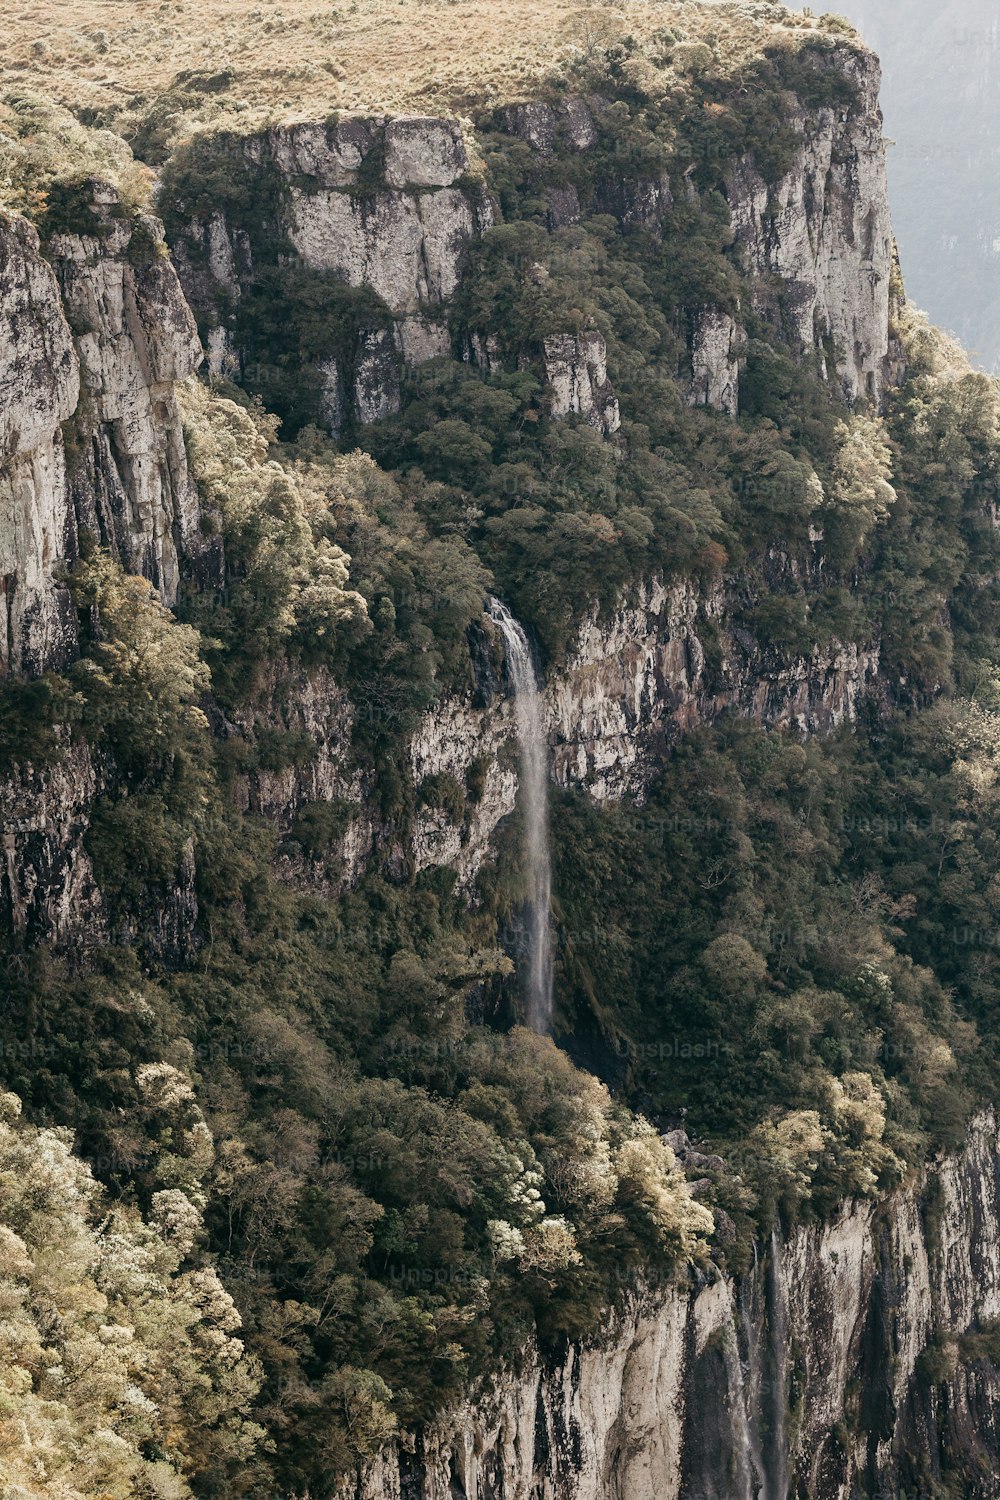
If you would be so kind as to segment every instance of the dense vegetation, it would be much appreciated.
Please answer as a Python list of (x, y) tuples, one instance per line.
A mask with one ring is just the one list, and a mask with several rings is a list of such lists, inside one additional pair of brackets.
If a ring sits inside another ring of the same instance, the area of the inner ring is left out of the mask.
[(162, 1185), (152, 1196), (147, 1223), (125, 1204), (109, 1205), (88, 1167), (73, 1154), (71, 1131), (20, 1126), (21, 1103), (14, 1094), (0, 1095), (0, 1288), (5, 1317), (0, 1329), (0, 1459), (5, 1486), (18, 1495), (153, 1495), (182, 1500), (192, 1492), (180, 1474), (197, 1474), (218, 1485), (253, 1452), (264, 1433), (245, 1414), (260, 1390), (259, 1370), (235, 1335), (240, 1318), (214, 1267), (192, 1266), (190, 1254), (205, 1230), (191, 1193), (209, 1136), (186, 1079), (166, 1064), (152, 1064), (136, 1074), (146, 1109), (173, 1120), (186, 1162), (186, 1188)]
[[(478, 555), (516, 611), (534, 624), (549, 652), (564, 650), (584, 598), (610, 603), (630, 581), (655, 571), (707, 577), (727, 561), (756, 568), (765, 537), (802, 537), (805, 517), (831, 525), (830, 558), (844, 574), (855, 564), (882, 503), (880, 433), (837, 407), (826, 384), (791, 356), (781, 312), (749, 322), (743, 409), (758, 420), (740, 427), (688, 407), (677, 378), (689, 372), (691, 328), (705, 306), (728, 311), (754, 302), (733, 253), (728, 207), (722, 190), (728, 162), (751, 147), (767, 180), (775, 182), (791, 163), (796, 143), (782, 92), (795, 89), (809, 108), (849, 107), (856, 93), (828, 36), (795, 48), (775, 45), (736, 76), (712, 64), (711, 50), (661, 27), (643, 45), (633, 36), (579, 60), (550, 95), (555, 106), (579, 89), (589, 97), (599, 140), (582, 155), (564, 130), (543, 155), (529, 147), (504, 109), (485, 116), (476, 135), (487, 181), (504, 220), (471, 246), (449, 320), (453, 354), (411, 371), (398, 417), (355, 431), (349, 415), (340, 441), (360, 443), (399, 478), (405, 500), (433, 535)], [(374, 297), (297, 263), (284, 223), (290, 186), (266, 145), (248, 161), (238, 134), (197, 133), (180, 143), (164, 167), (161, 200), (169, 230), (198, 268), (207, 251), (191, 228), (218, 212), (249, 247), (254, 272), (234, 314), (228, 294), (199, 309), (205, 334), (221, 322), (233, 331), (243, 388), (281, 416), (283, 439), (311, 438), (320, 417), (324, 371), (331, 356), (349, 379), (365, 338), (385, 327), (388, 310)], [(602, 334), (625, 417), (620, 442), (608, 445), (591, 426), (547, 422), (545, 337), (592, 329)], [(839, 578), (812, 604), (810, 625), (802, 587), (781, 608), (782, 624), (798, 619), (797, 644), (818, 638), (837, 616)], [(570, 192), (579, 208), (579, 223), (552, 228), (551, 195)], [(492, 375), (468, 365), (469, 348), (489, 344)], [(657, 185), (697, 181), (697, 199)], [(870, 619), (852, 621), (859, 633), (875, 625)]]
[[(752, 147), (772, 181), (790, 160), (783, 88), (816, 107), (851, 103), (824, 46), (768, 51), (735, 86), (705, 43), (661, 30), (588, 55), (590, 86), (612, 98), (586, 169), (565, 144), (541, 160), (493, 113), (478, 138), (503, 219), (472, 248), (452, 315), (453, 352), (418, 372), (396, 417), (335, 443), (318, 429), (317, 361), (385, 318), (374, 299), (289, 267), (280, 235), (256, 245), (260, 275), (240, 311), (245, 385), (189, 383), (182, 392), (189, 457), (226, 571), (169, 611), (90, 538), (69, 576), (83, 653), (65, 673), (3, 688), (2, 767), (54, 764), (72, 743), (90, 745), (102, 775), (86, 841), (108, 918), (72, 962), (18, 940), (5, 955), (3, 1079), (33, 1124), (0, 1129), (1, 1277), (11, 1279), (13, 1396), (0, 1387), (0, 1428), (50, 1355), (48, 1242), (65, 1247), (74, 1308), (59, 1336), (73, 1360), (102, 1345), (101, 1381), (52, 1412), (43, 1381), (24, 1442), (74, 1434), (92, 1398), (121, 1437), (115, 1469), (84, 1445), (66, 1486), (123, 1495), (149, 1465), (160, 1493), (328, 1493), (336, 1474), (439, 1406), (500, 1358), (516, 1361), (535, 1329), (546, 1349), (592, 1329), (621, 1287), (693, 1261), (739, 1269), (759, 1226), (827, 1212), (846, 1194), (875, 1196), (903, 1178), (933, 1144), (955, 1144), (975, 1103), (996, 1093), (1000, 686), (996, 640), (981, 627), (995, 603), (1000, 395), (942, 340), (899, 309), (909, 374), (882, 414), (839, 406), (816, 365), (792, 354), (778, 308), (749, 318), (739, 422), (687, 406), (683, 386), (693, 311), (750, 305), (719, 186), (725, 160)], [(583, 611), (654, 572), (701, 581), (737, 578), (736, 621), (778, 662), (839, 640), (881, 644), (886, 696), (855, 732), (812, 744), (725, 719), (677, 748), (639, 809), (566, 794), (555, 809), (558, 1042), (519, 1029), (509, 953), (524, 893), (516, 827), (507, 827), (469, 902), (449, 869), (414, 871), (410, 832), (422, 806), (462, 819), (481, 793), (483, 770), (413, 784), (405, 739), (446, 690), (476, 687), (471, 649), (500, 663), (481, 630), (483, 595), (496, 589), (534, 630), (554, 671)], [(550, 416), (539, 341), (566, 329), (601, 331), (624, 418), (620, 440)], [(59, 174), (59, 141), (73, 144), (71, 183), (100, 168), (102, 156), (25, 100), (8, 106), (14, 204), (53, 229), (75, 205)], [(354, 703), (335, 797), (303, 803), (280, 827), (247, 811), (252, 786), (308, 776), (319, 751), (293, 710), (311, 683)], [(276, 183), (234, 180), (232, 140), (207, 136), (166, 164), (164, 192), (226, 201), (252, 230)], [(626, 232), (601, 184), (636, 186), (663, 172), (696, 188)], [(681, 1117), (722, 1155), (696, 1197), (659, 1132)], [(344, 882), (346, 834), (376, 825), (380, 846), (355, 884)], [(133, 1371), (118, 1320), (135, 1326), (144, 1405), (130, 1426), (121, 1408)], [(573, 187), (581, 222), (553, 229), (547, 194)], [(463, 350), (496, 334), (495, 371), (469, 368)], [(29, 1203), (12, 1185), (20, 1161), (42, 1184)], [(139, 1288), (113, 1281), (144, 1256), (149, 1279)], [(69, 1157), (67, 1129), (92, 1173)], [(184, 1355), (168, 1378), (164, 1349)]]

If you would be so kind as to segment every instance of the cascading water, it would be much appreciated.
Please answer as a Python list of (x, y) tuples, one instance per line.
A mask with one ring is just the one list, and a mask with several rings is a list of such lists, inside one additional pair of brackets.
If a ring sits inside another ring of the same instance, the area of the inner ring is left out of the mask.
[(774, 1385), (772, 1456), (769, 1470), (767, 1500), (786, 1500), (789, 1488), (787, 1418), (788, 1384), (788, 1321), (786, 1292), (782, 1274), (781, 1245), (777, 1227), (772, 1229), (769, 1270), (770, 1282), (770, 1319), (772, 1343), (771, 1363)]
[(760, 1500), (787, 1500), (789, 1490), (787, 1412), (789, 1376), (787, 1298), (782, 1276), (781, 1243), (776, 1229), (772, 1232), (769, 1257), (762, 1264), (755, 1249), (754, 1269), (744, 1277), (741, 1298), (741, 1316), (747, 1363), (745, 1387), (747, 1407), (747, 1454), (758, 1481), (752, 1493)]
[(527, 1020), (533, 1030), (547, 1034), (552, 1026), (552, 951), (550, 921), (551, 879), (548, 827), (548, 754), (543, 707), (533, 656), (525, 632), (502, 603), (490, 597), (487, 611), (503, 635), (514, 700), (520, 755), (524, 829), (524, 852), (530, 888), (528, 920), (528, 966), (526, 978)]

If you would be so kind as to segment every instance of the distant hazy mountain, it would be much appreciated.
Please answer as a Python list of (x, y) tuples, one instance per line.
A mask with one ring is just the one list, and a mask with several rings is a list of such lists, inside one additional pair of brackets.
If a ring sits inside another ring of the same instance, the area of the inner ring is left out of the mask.
[(941, 325), (958, 334), (984, 367), (1000, 374), (1000, 7), (995, 0), (843, 0), (839, 6), (883, 57), (886, 134), (897, 143), (890, 153), (890, 184), (894, 221), (910, 296)]

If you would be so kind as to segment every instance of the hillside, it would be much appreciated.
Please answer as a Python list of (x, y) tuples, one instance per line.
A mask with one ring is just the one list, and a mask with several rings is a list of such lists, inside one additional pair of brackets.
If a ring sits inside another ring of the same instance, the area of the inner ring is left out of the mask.
[[(890, 225), (877, 60), (845, 23), (764, 4), (478, 5), (238, 6), (102, 6), (18, 15), (5, 67), (0, 228), (0, 936), (9, 1045), (0, 1049), (11, 1153), (50, 1185), (38, 1217), (13, 1189), (0, 1199), (1, 1270), (18, 1316), (0, 1412), (0, 1459), (30, 1495), (363, 1497), (550, 1494), (558, 1500), (772, 1494), (957, 1493), (988, 1500), (1000, 1416), (996, 1099), (1000, 1093), (997, 849), (1000, 845), (1000, 390), (907, 304)], [(102, 1370), (100, 1442), (70, 1463), (91, 1387), (59, 1364), (62, 1347)], [(113, 1215), (152, 1280), (110, 1285)], [(61, 1220), (50, 1204), (75, 1172), (79, 1200)], [(163, 1368), (179, 1322), (187, 1331), (176, 1381)], [(53, 1292), (46, 1236), (70, 1267)], [(49, 1313), (60, 1297), (75, 1315), (66, 1339)]]
[(679, 27), (694, 40), (710, 39), (732, 60), (757, 53), (763, 34), (794, 35), (823, 24), (777, 4), (702, 3), (698, 0), (629, 0), (629, 4), (582, 5), (571, 0), (512, 0), (501, 7), (455, 0), (357, 0), (337, 7), (308, 0), (188, 0), (174, 4), (89, 0), (82, 4), (25, 8), (9, 19), (0, 79), (6, 87), (31, 90), (90, 115), (96, 123), (122, 122), (125, 132), (166, 98), (174, 114), (212, 119), (218, 109), (300, 112), (321, 118), (332, 110), (466, 112), (521, 96), (569, 62), (627, 34), (649, 39), (664, 28)]

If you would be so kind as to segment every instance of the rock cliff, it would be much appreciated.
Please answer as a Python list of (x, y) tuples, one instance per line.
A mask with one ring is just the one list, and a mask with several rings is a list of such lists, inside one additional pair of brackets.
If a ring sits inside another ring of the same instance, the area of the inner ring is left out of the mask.
[[(627, 1299), (600, 1340), (546, 1363), (536, 1353), (441, 1422), (386, 1452), (350, 1489), (357, 1500), (429, 1499), (622, 1500), (803, 1495), (840, 1500), (861, 1493), (919, 1493), (944, 1472), (961, 1474), (968, 1496), (1000, 1496), (984, 1454), (998, 1451), (1000, 1383), (987, 1353), (1000, 1313), (1000, 1158), (994, 1117), (979, 1118), (964, 1154), (937, 1162), (920, 1182), (882, 1203), (849, 1203), (832, 1223), (776, 1236), (744, 1278), (668, 1283)], [(0, 675), (34, 675), (73, 657), (76, 625), (61, 571), (89, 532), (174, 602), (184, 573), (211, 578), (217, 562), (203, 531), (174, 392), (202, 355), (189, 302), (201, 316), (213, 369), (239, 373), (238, 312), (266, 253), (247, 225), (220, 209), (190, 216), (177, 241), (179, 281), (155, 218), (126, 213), (109, 187), (93, 182), (85, 228), (40, 240), (23, 219), (0, 219)], [(332, 432), (394, 414), (405, 369), (453, 349), (445, 315), (461, 279), (464, 252), (497, 212), (455, 121), (369, 117), (277, 127), (232, 148), (249, 181), (272, 183), (270, 251), (373, 297), (380, 318), (322, 354), (322, 412)], [(804, 655), (772, 645), (750, 623), (754, 589), (744, 578), (718, 576), (711, 584), (646, 578), (604, 612), (592, 607), (544, 687), (554, 779), (600, 799), (641, 797), (672, 742), (728, 709), (798, 735), (829, 734), (883, 692), (878, 645), (835, 640)], [(889, 375), (890, 245), (875, 61), (845, 47), (859, 106), (795, 114), (800, 143), (791, 170), (769, 187), (751, 157), (734, 163), (729, 180), (733, 235), (754, 289), (753, 308), (692, 310), (688, 399), (735, 416), (750, 312), (769, 320), (800, 355), (818, 353), (843, 399), (881, 398)], [(373, 772), (352, 761), (352, 731), (361, 708), (327, 669), (293, 669), (262, 682), (255, 704), (227, 719), (210, 704), (216, 735), (250, 743), (271, 727), (309, 744), (304, 762), (270, 770), (264, 759), (234, 778), (241, 807), (276, 826), (282, 874), (325, 895), (358, 879), (377, 857), (388, 874), (450, 866), (468, 890), (518, 797), (512, 704), (495, 680), (437, 703), (405, 746), (414, 793), (431, 777), (479, 786), (459, 816), (420, 801), (405, 830), (379, 815)], [(18, 941), (78, 945), (107, 935), (107, 918), (84, 842), (103, 770), (77, 745), (46, 773), (26, 765), (0, 785), (0, 928)], [(551, 416), (582, 419), (614, 445), (623, 426), (603, 335), (589, 329), (542, 340)], [(512, 106), (505, 127), (539, 156), (593, 150), (599, 134), (586, 100)], [(150, 950), (189, 957), (197, 913), (193, 843), (169, 899), (143, 918)], [(673, 200), (668, 177), (654, 173), (626, 194), (607, 186), (602, 210), (653, 235)], [(312, 803), (340, 807), (339, 864), (316, 860), (296, 826)], [(570, 189), (558, 187), (547, 206), (553, 225), (572, 225), (581, 210)], [(770, 553), (759, 562), (764, 578), (792, 566)], [(467, 355), (490, 364), (489, 340)]]
[(22, 219), (11, 217), (0, 220), (0, 305), (2, 309), (2, 345), (0, 349), (0, 582), (4, 614), (0, 624), (0, 673), (39, 671), (47, 664), (65, 660), (72, 648), (73, 629), (68, 597), (55, 578), (56, 567), (71, 554), (72, 520), (67, 503), (66, 453), (61, 428), (77, 408), (80, 392), (79, 362), (51, 267), (40, 255), (37, 233)]
[[(170, 205), (186, 302), (155, 219), (124, 213), (112, 188), (94, 181), (87, 224), (77, 233), (52, 235), (43, 260), (33, 230), (14, 217), (3, 224), (2, 265), (5, 331), (0, 378), (8, 395), (3, 443), (5, 616), (2, 651), (7, 669), (34, 670), (71, 650), (64, 594), (53, 575), (60, 561), (74, 556), (79, 530), (91, 531), (157, 584), (168, 603), (176, 596), (180, 557), (200, 551), (197, 496), (188, 476), (172, 385), (194, 369), (202, 357), (188, 302), (204, 321), (211, 362), (218, 371), (234, 367), (234, 315), (263, 253), (252, 232), (219, 210), (183, 218), (183, 203)], [(270, 183), (269, 252), (277, 245), (312, 271), (332, 273), (382, 304), (389, 323), (360, 330), (351, 351), (331, 349), (323, 362), (323, 410), (335, 430), (347, 417), (366, 423), (395, 411), (402, 363), (418, 364), (452, 347), (444, 315), (460, 280), (464, 250), (497, 214), (458, 124), (448, 119), (359, 117), (328, 124), (295, 124), (230, 142), (231, 166), (250, 186)], [(881, 395), (888, 371), (891, 252), (876, 59), (845, 44), (835, 62), (858, 89), (855, 108), (796, 109), (793, 122), (802, 144), (781, 183), (768, 187), (751, 157), (735, 162), (729, 180), (733, 232), (754, 286), (754, 306), (804, 351), (819, 350), (846, 398)], [(579, 415), (613, 435), (621, 421), (600, 333), (548, 338), (544, 354), (554, 416)], [(743, 336), (738, 317), (706, 308), (693, 322), (691, 399), (735, 413)], [(543, 157), (559, 142), (577, 156), (593, 149), (599, 135), (588, 102), (570, 97), (558, 109), (543, 103), (509, 108), (505, 126)], [(669, 184), (658, 179), (642, 189), (661, 214), (671, 201)], [(622, 224), (640, 212), (635, 203), (615, 209)]]
[[(401, 371), (453, 350), (446, 312), (462, 277), (463, 257), (469, 243), (496, 221), (498, 210), (457, 122), (433, 117), (351, 117), (332, 124), (298, 124), (231, 141), (231, 171), (262, 184), (274, 218), (263, 236), (240, 204), (192, 213), (182, 192), (170, 206), (176, 226), (174, 246), (185, 290), (200, 319), (213, 369), (254, 379), (238, 340), (239, 303), (279, 246), (286, 260), (374, 293), (389, 316), (388, 327), (358, 328), (349, 347), (330, 348), (321, 361), (324, 383), (321, 413), (331, 432), (385, 418), (398, 410)], [(844, 400), (880, 399), (892, 372), (889, 355), (890, 278), (893, 253), (876, 57), (845, 44), (834, 49), (824, 66), (848, 80), (856, 95), (851, 108), (790, 106), (788, 122), (798, 143), (792, 164), (777, 183), (767, 180), (752, 154), (735, 160), (726, 180), (737, 258), (753, 286), (750, 308), (703, 308), (692, 317), (687, 378), (691, 402), (736, 415), (748, 313), (766, 317), (797, 354), (816, 354)], [(569, 97), (556, 104), (534, 101), (503, 108), (493, 123), (543, 162), (562, 161), (547, 192), (549, 226), (562, 228), (581, 219), (580, 198), (566, 165), (593, 153), (608, 122), (609, 100)], [(547, 337), (542, 358), (555, 416), (577, 413), (612, 435), (621, 423), (600, 334)], [(674, 200), (668, 174), (634, 177), (626, 171), (598, 184), (593, 210), (617, 219), (622, 232), (657, 231)], [(493, 368), (492, 340), (475, 337), (465, 354)]]
[[(170, 260), (158, 219), (124, 211), (112, 186), (95, 179), (88, 184), (80, 232), (53, 234), (42, 251), (36, 231), (17, 215), (0, 218), (0, 598), (0, 676), (31, 676), (65, 665), (77, 651), (77, 619), (63, 575), (87, 536), (109, 549), (129, 571), (149, 577), (167, 604), (176, 601), (183, 558), (191, 576), (210, 577), (215, 566), (212, 544), (202, 535), (197, 490), (190, 474), (174, 387), (197, 368), (202, 356), (195, 324)], [(102, 776), (84, 745), (70, 746), (47, 773), (26, 765), (0, 784), (0, 812), (4, 862), (0, 877), (0, 930), (19, 942), (44, 940), (77, 947), (98, 941), (104, 931), (102, 903), (83, 842)]]
[[(615, 610), (603, 614), (595, 608), (583, 622), (564, 664), (549, 675), (545, 698), (554, 778), (563, 786), (585, 788), (597, 800), (641, 797), (672, 743), (692, 729), (732, 710), (767, 726), (803, 735), (831, 733), (842, 724), (853, 724), (863, 703), (883, 696), (878, 647), (834, 640), (804, 657), (771, 647), (739, 623), (741, 602), (731, 580), (702, 588), (689, 584), (667, 585), (659, 578), (636, 588)], [(469, 881), (487, 854), (494, 830), (515, 808), (518, 775), (511, 749), (514, 726), (509, 701), (501, 698), (482, 708), (471, 695), (450, 702), (428, 715), (410, 744), (414, 781), (445, 773), (464, 783), (475, 761), (484, 756), (491, 768), (482, 794), (458, 827), (440, 810), (422, 812), (413, 837), (416, 865), (452, 864)]]
[[(793, 166), (776, 186), (766, 184), (756, 163), (749, 156), (736, 164), (730, 177), (729, 200), (737, 246), (755, 278), (754, 308), (773, 321), (793, 347), (817, 351), (846, 402), (860, 397), (880, 400), (889, 377), (889, 310), (893, 248), (879, 95), (880, 69), (875, 56), (843, 48), (838, 63), (857, 88), (857, 106), (847, 112), (828, 107), (808, 114), (797, 106), (792, 119), (801, 141)], [(716, 334), (712, 377), (721, 384), (734, 356)]]
[[(391, 316), (324, 360), (323, 408), (330, 426), (385, 417), (397, 409), (403, 363), (418, 364), (451, 347), (445, 314), (460, 280), (464, 249), (496, 212), (457, 122), (424, 117), (367, 117), (281, 127), (226, 143), (231, 169), (268, 194), (267, 247), (231, 207), (178, 220), (176, 275), (156, 219), (125, 214), (107, 184), (91, 183), (88, 232), (53, 235), (43, 260), (34, 231), (15, 218), (4, 227), (7, 383), (11, 393), (4, 486), (13, 523), (5, 529), (6, 668), (33, 673), (73, 655), (75, 626), (58, 567), (76, 556), (81, 533), (89, 532), (174, 601), (182, 568), (211, 575), (215, 554), (201, 534), (197, 493), (188, 472), (173, 385), (194, 370), (202, 354), (184, 289), (202, 319), (211, 363), (220, 372), (238, 369), (237, 312), (264, 255), (280, 240), (291, 259), (375, 295)], [(549, 674), (546, 698), (555, 778), (601, 798), (640, 795), (673, 739), (728, 708), (798, 733), (825, 733), (853, 719), (864, 696), (879, 692), (878, 650), (835, 641), (803, 658), (767, 646), (744, 623), (746, 592), (737, 579), (701, 587), (652, 579), (612, 610), (586, 616), (565, 661)], [(844, 64), (859, 87), (859, 108), (796, 114), (802, 142), (791, 170), (769, 197), (749, 158), (734, 167), (731, 206), (736, 237), (760, 291), (761, 309), (795, 306), (794, 333), (805, 351), (829, 334), (840, 351), (850, 323), (852, 355), (837, 371), (848, 395), (879, 392), (888, 335), (889, 239), (875, 59), (846, 48)], [(471, 884), (498, 825), (516, 806), (517, 776), (509, 702), (452, 698), (429, 715), (409, 745), (414, 784), (444, 773), (465, 784), (476, 761), (489, 765), (482, 792), (457, 822), (443, 809), (419, 806), (408, 836), (384, 825), (371, 807), (372, 786), (349, 762), (355, 707), (322, 672), (270, 688), (244, 722), (223, 730), (254, 739), (254, 720), (306, 737), (314, 749), (307, 768), (252, 772), (243, 782), (245, 805), (289, 836), (304, 806), (337, 801), (348, 809), (334, 886), (357, 879), (377, 842), (393, 868), (451, 865)], [(593, 330), (545, 338), (543, 352), (554, 418), (581, 417), (612, 441), (622, 425), (602, 335)], [(695, 322), (691, 398), (735, 415), (744, 335), (735, 317), (706, 308)], [(580, 158), (597, 146), (600, 103), (571, 98), (559, 106), (524, 104), (505, 111), (502, 126), (543, 158), (560, 149)], [(43, 929), (61, 934), (67, 880), (81, 858), (77, 851), (31, 882)], [(639, 201), (607, 203), (622, 223), (655, 223), (671, 204), (670, 183), (659, 177), (629, 188)], [(295, 881), (328, 878), (296, 855), (293, 838), (282, 864)], [(36, 919), (10, 885), (7, 921), (21, 931)], [(42, 815), (30, 778), (19, 800), (25, 828)], [(69, 829), (83, 816), (75, 797), (60, 819)]]
[(197, 494), (189, 474), (174, 386), (200, 364), (201, 350), (193, 319), (170, 262), (157, 219), (125, 213), (112, 186), (95, 180), (90, 184), (88, 210), (80, 232), (53, 234), (42, 255), (36, 230), (15, 215), (0, 220), (0, 305), (4, 314), (0, 358), (0, 564), (5, 617), (0, 635), (0, 673), (36, 674), (73, 656), (76, 627), (59, 567), (77, 558), (83, 532), (109, 547), (128, 569), (149, 576), (169, 604), (177, 597), (180, 557), (203, 554)]
[(416, 1492), (428, 1500), (484, 1500), (499, 1495), (525, 1500), (740, 1500), (801, 1494), (820, 1500), (944, 1493), (948, 1481), (970, 1500), (985, 1500), (1000, 1493), (994, 1466), (984, 1456), (995, 1451), (1000, 1384), (984, 1348), (1000, 1314), (1000, 1146), (996, 1118), (986, 1113), (975, 1122), (966, 1151), (936, 1162), (919, 1181), (879, 1205), (852, 1202), (830, 1224), (775, 1235), (746, 1276), (670, 1284), (627, 1298), (601, 1338), (548, 1363), (529, 1350), (522, 1369), (504, 1376), (448, 1417), (389, 1452), (359, 1476), (349, 1492), (363, 1500), (391, 1500)]
[(68, 748), (58, 764), (42, 773), (29, 766), (0, 782), (0, 936), (17, 944), (39, 942), (75, 947), (99, 941), (105, 932), (101, 897), (84, 843), (100, 778), (86, 746)]
[(310, 271), (333, 273), (349, 287), (368, 289), (388, 315), (388, 326), (358, 327), (348, 347), (331, 348), (320, 358), (324, 376), (323, 417), (334, 434), (348, 421), (372, 422), (397, 411), (401, 369), (450, 351), (445, 313), (459, 281), (461, 256), (470, 240), (493, 222), (494, 209), (482, 182), (474, 177), (461, 126), (451, 119), (401, 117), (353, 117), (334, 124), (298, 124), (232, 142), (235, 173), (270, 183), (273, 220), (257, 230), (222, 208), (181, 224), (173, 244), (184, 287), (203, 324), (211, 367), (222, 373), (239, 373), (243, 357), (235, 330), (240, 300), (280, 243), (286, 256)]
[(195, 370), (203, 357), (194, 319), (180, 289), (158, 220), (146, 215), (124, 216), (114, 189), (95, 182), (92, 193), (93, 232), (53, 235), (47, 250), (60, 287), (65, 316), (72, 330), (81, 373), (81, 405), (74, 416), (71, 437), (75, 450), (70, 476), (70, 493), (76, 530), (89, 532), (112, 550), (127, 570), (150, 578), (168, 605), (176, 601), (182, 556), (193, 559), (200, 551), (198, 494), (189, 473), (174, 386)]

